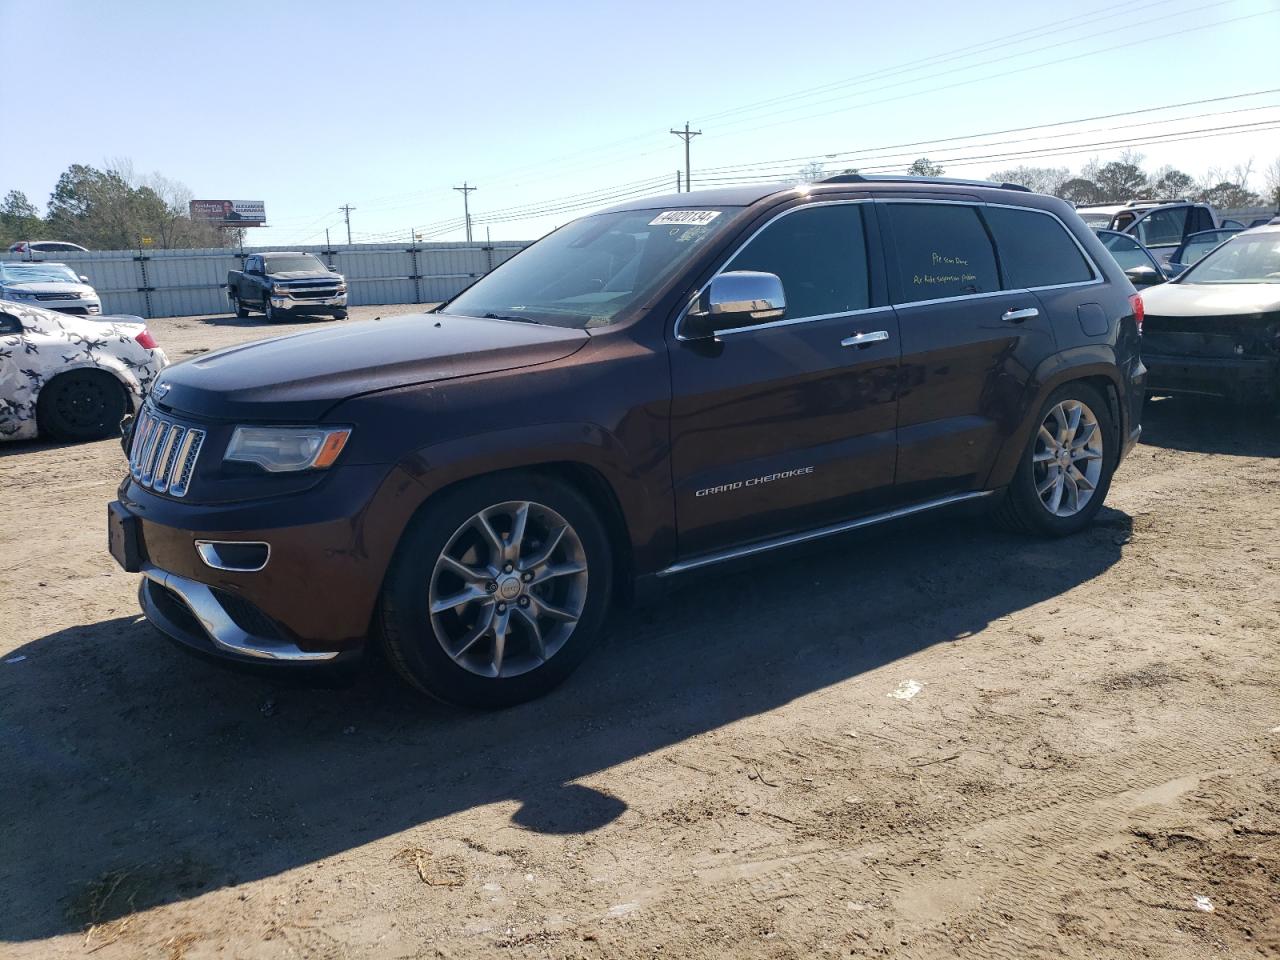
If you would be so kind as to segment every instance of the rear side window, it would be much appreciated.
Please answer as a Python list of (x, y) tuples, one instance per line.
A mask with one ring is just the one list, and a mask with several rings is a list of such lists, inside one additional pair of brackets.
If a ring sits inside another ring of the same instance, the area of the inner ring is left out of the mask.
[(1189, 208), (1180, 207), (1154, 211), (1138, 222), (1136, 229), (1139, 240), (1147, 246), (1156, 245), (1179, 244), (1183, 239)]
[(890, 203), (883, 206), (891, 226), (897, 262), (897, 302), (910, 302), (955, 297), (998, 291), (1000, 287), (994, 251), (989, 236), (974, 207), (952, 204)]
[(1084, 256), (1063, 225), (1054, 217), (1045, 213), (994, 206), (982, 209), (995, 240), (1003, 272), (1005, 287), (1009, 289), (1040, 287), (1093, 280), (1093, 272)]
[(870, 306), (868, 261), (865, 230), (861, 206), (857, 204), (835, 204), (802, 209), (783, 216), (768, 225), (726, 264), (725, 270), (761, 271), (776, 274), (781, 279), (787, 302), (786, 318), (796, 319), (846, 313)]

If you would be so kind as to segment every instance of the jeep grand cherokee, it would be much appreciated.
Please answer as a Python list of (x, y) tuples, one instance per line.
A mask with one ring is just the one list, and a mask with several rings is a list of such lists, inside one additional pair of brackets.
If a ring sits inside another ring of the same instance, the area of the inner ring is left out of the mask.
[(311, 663), (350, 659), (375, 637), (400, 673), (420, 690), (452, 702), (496, 706), (536, 696), (567, 676), (598, 637), (613, 598), (699, 568), (934, 508), (986, 498), (1003, 522), (1035, 535), (1060, 536), (1080, 531), (1100, 510), (1116, 465), (1137, 440), (1146, 373), (1138, 354), (1142, 303), (1113, 259), (1067, 203), (1007, 185), (846, 175), (804, 188), (735, 188), (641, 200), (578, 219), (549, 235), (429, 314), (396, 317), (232, 347), (168, 369), (126, 439), (130, 469), (109, 512), (110, 548), (126, 569), (142, 572), (141, 606), (159, 630), (188, 645), (235, 660)]

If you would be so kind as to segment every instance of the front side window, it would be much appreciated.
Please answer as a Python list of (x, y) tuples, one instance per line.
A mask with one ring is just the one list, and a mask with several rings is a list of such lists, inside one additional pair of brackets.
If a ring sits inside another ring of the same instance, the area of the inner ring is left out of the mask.
[(861, 204), (832, 204), (799, 209), (780, 217), (765, 227), (728, 261), (724, 269), (774, 273), (781, 279), (787, 302), (786, 315), (789, 320), (843, 314), (870, 307), (870, 297), (866, 235)]
[(719, 207), (694, 209), (649, 209), (618, 211), (584, 217), (558, 229), (504, 263), (440, 308), (440, 313), (587, 328), (609, 325), (647, 302), (651, 295), (727, 226), (741, 208)]
[(1157, 268), (1157, 265), (1143, 247), (1134, 239), (1128, 235), (1110, 231), (1099, 232), (1099, 237), (1103, 244), (1112, 255), (1122, 270), (1127, 271), (1137, 267), (1148, 267)]
[(1020, 289), (1083, 282), (1093, 279), (1093, 272), (1083, 254), (1059, 220), (1049, 214), (1025, 210), (991, 206), (983, 209), (982, 213), (995, 239), (1003, 271), (1006, 288)]
[(956, 297), (999, 291), (1000, 285), (994, 249), (976, 208), (959, 204), (890, 203), (884, 206), (892, 231), (897, 263), (897, 302), (911, 302)]
[(1182, 207), (1153, 211), (1137, 223), (1136, 232), (1139, 240), (1147, 246), (1177, 244), (1181, 242), (1184, 234), (1188, 209)]

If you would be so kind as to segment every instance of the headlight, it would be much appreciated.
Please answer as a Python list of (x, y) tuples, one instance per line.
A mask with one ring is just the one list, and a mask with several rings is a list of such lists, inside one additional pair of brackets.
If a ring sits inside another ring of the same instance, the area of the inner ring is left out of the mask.
[(13, 300), (37, 300), (37, 294), (33, 292), (18, 290), (5, 292), (6, 297)]
[(332, 465), (344, 447), (351, 432), (349, 428), (297, 427), (259, 427), (237, 426), (224, 456), (225, 461), (255, 463), (270, 472), (290, 472), (311, 469), (325, 469)]
[(288, 288), (284, 285), (280, 284), (274, 284), (272, 287), (272, 292), (275, 294), (280, 295), (284, 294), (288, 292)]

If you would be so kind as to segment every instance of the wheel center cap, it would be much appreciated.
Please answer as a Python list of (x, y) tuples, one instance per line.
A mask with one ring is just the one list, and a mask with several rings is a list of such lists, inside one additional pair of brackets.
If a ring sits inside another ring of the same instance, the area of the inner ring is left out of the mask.
[(522, 584), (519, 578), (515, 576), (509, 576), (501, 579), (498, 584), (498, 588), (497, 592), (499, 597), (504, 600), (513, 600), (519, 597), (522, 591)]

